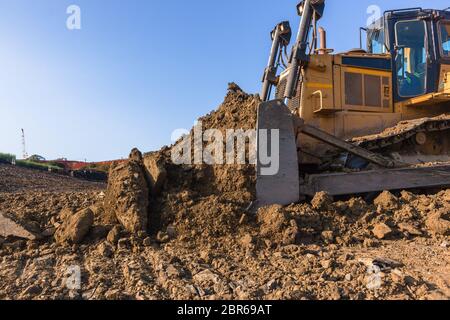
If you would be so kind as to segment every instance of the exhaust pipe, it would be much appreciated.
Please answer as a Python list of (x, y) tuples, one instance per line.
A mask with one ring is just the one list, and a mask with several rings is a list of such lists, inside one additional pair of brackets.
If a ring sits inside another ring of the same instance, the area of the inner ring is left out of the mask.
[(317, 52), (322, 55), (327, 53), (327, 37), (326, 30), (322, 27), (320, 27), (319, 30), (319, 36), (320, 40), (319, 47)]

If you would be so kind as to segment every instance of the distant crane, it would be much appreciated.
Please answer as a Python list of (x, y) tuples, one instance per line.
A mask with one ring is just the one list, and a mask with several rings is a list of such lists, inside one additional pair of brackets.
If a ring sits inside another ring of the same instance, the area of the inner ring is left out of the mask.
[(25, 132), (23, 128), (21, 129), (22, 135), (22, 153), (23, 159), (27, 159), (28, 158), (28, 154), (26, 150), (26, 147)]

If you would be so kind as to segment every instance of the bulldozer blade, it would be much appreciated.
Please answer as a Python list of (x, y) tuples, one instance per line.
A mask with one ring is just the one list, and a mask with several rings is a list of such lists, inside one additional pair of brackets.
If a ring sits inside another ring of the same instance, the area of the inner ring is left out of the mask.
[(258, 204), (259, 207), (276, 204), (283, 205), (287, 205), (300, 201), (300, 193), (299, 168), (297, 149), (293, 118), (290, 110), (280, 99), (261, 103), (258, 108), (257, 133), (258, 140), (257, 144), (258, 148), (257, 153), (257, 183), (256, 187)]

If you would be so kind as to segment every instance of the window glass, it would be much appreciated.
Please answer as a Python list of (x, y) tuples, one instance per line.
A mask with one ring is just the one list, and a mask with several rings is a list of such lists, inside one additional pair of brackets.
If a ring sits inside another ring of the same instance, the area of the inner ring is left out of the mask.
[(381, 54), (386, 53), (384, 30), (372, 30), (368, 32), (369, 42), (369, 52), (375, 54)]
[(399, 95), (403, 97), (412, 97), (424, 94), (426, 92), (427, 62), (426, 35), (427, 37), (425, 21), (401, 21), (396, 24), (396, 33), (397, 41), (396, 60), (397, 80)]
[(450, 22), (442, 22), (444, 23), (440, 23), (441, 35), (441, 37), (442, 51), (445, 56), (450, 56)]

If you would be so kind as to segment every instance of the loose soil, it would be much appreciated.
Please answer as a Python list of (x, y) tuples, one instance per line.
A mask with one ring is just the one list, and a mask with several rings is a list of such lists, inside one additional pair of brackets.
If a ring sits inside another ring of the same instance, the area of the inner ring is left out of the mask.
[[(159, 151), (143, 155), (133, 152), (130, 161), (112, 166), (108, 186), (50, 174), (0, 165), (0, 212), (15, 217), (16, 221), (39, 236), (41, 240), (29, 241), (12, 237), (0, 239), (0, 299), (127, 299), (136, 300), (159, 299), (292, 299), (296, 300), (425, 299), (450, 299), (450, 226), (450, 190), (440, 190), (427, 194), (404, 192), (396, 194), (385, 192), (370, 200), (361, 198), (335, 199), (321, 192), (311, 201), (284, 207), (277, 206), (255, 209), (255, 168), (251, 165), (173, 165), (169, 146)], [(227, 129), (252, 129), (255, 125), (259, 97), (244, 93), (237, 85), (232, 84), (223, 103), (217, 110), (202, 118), (204, 128)], [(129, 221), (143, 222), (143, 211), (148, 222), (147, 230), (133, 229)], [(81, 276), (81, 286), (73, 286), (71, 280), (79, 269)], [(149, 201), (142, 199), (147, 191)]]

